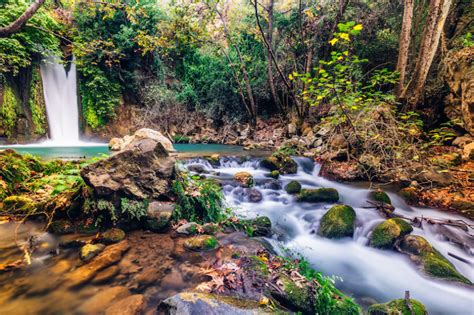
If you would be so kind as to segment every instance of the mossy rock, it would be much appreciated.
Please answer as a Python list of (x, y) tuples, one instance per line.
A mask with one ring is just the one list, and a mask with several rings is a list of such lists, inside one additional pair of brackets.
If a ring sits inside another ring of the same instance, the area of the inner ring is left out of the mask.
[(412, 226), (408, 223), (402, 219), (398, 218), (392, 218), (383, 222), (376, 226), (372, 233), (370, 241), (370, 246), (378, 248), (392, 248), (396, 241), (398, 239), (412, 232), (413, 230)]
[(404, 198), (407, 203), (411, 205), (415, 205), (417, 204), (419, 200), (418, 195), (418, 190), (414, 187), (410, 187), (412, 186), (404, 188), (401, 190), (400, 191), (400, 195)]
[(195, 222), (190, 222), (180, 226), (176, 229), (176, 233), (186, 235), (196, 235), (202, 227), (198, 224)]
[(234, 174), (234, 180), (238, 182), (241, 186), (245, 187), (249, 187), (253, 186), (254, 182), (253, 176), (249, 173), (244, 171), (240, 172), (238, 172)]
[(353, 237), (354, 229), (356, 214), (353, 208), (347, 205), (334, 205), (323, 216), (318, 230), (318, 234), (324, 237), (328, 238), (332, 238)]
[(28, 197), (24, 196), (19, 196), (16, 195), (8, 197), (3, 200), (3, 212), (14, 214), (30, 214), (34, 213), (37, 209), (37, 204), (33, 200)]
[(375, 190), (370, 193), (371, 198), (376, 201), (387, 204), (390, 204), (391, 206), (391, 200), (387, 193), (382, 190)]
[(202, 229), (205, 234), (214, 235), (218, 232), (219, 232), (220, 228), (218, 224), (212, 223), (207, 223), (202, 226)]
[(429, 244), (427, 240), (420, 236), (414, 235), (406, 235), (402, 240), (398, 246), (401, 252), (409, 254), (412, 260), (421, 265), (422, 269), (427, 275), (444, 280), (455, 281), (467, 284), (472, 285), (471, 281), (458, 272), (454, 266), (437, 250)]
[(271, 174), (268, 174), (268, 177), (276, 179), (278, 179), (280, 175), (280, 172), (278, 170), (274, 170), (269, 173)]
[(56, 220), (51, 223), (49, 227), (49, 231), (55, 234), (59, 235), (70, 234), (75, 232), (74, 226), (71, 222), (67, 220), (62, 219), (60, 220)]
[(296, 194), (300, 192), (302, 187), (300, 183), (298, 181), (292, 180), (294, 181), (290, 181), (285, 188), (285, 191), (289, 194)]
[(272, 226), (271, 221), (267, 216), (260, 216), (258, 217), (253, 219), (247, 220), (242, 220), (241, 222), (246, 229), (246, 232), (251, 236), (269, 236), (271, 233)]
[(337, 190), (333, 188), (321, 188), (317, 189), (302, 189), (299, 193), (297, 197), (297, 202), (337, 202), (339, 199), (339, 195)]
[(170, 226), (170, 221), (172, 216), (172, 212), (160, 212), (153, 217), (147, 217), (145, 220), (145, 224), (146, 228), (154, 232), (163, 232), (167, 230)]
[(279, 171), (279, 174), (295, 174), (297, 171), (297, 164), (289, 155), (281, 153), (275, 153), (271, 156), (266, 158), (261, 161), (260, 166), (268, 169), (271, 171)]
[(100, 240), (102, 243), (109, 244), (117, 243), (121, 241), (125, 238), (126, 234), (125, 233), (122, 229), (116, 228), (112, 228), (108, 230), (102, 233), (101, 232)]
[(279, 291), (271, 290), (271, 292), (275, 299), (279, 301), (283, 305), (293, 310), (301, 312), (304, 314), (315, 314), (315, 296), (312, 291), (310, 286), (301, 284), (296, 282), (290, 277), (282, 272), (279, 276), (280, 289)]
[(90, 261), (90, 260), (96, 256), (101, 252), (102, 252), (105, 247), (105, 245), (101, 244), (86, 244), (81, 248), (80, 253), (80, 259), (86, 262)]
[(195, 251), (199, 251), (212, 250), (218, 247), (218, 243), (217, 239), (213, 236), (209, 235), (201, 235), (186, 240), (184, 243), (184, 247), (190, 250)]
[(375, 304), (371, 305), (368, 309), (368, 314), (371, 315), (424, 315), (428, 314), (427, 310), (423, 304), (417, 300), (413, 299), (409, 299), (410, 304), (412, 308), (413, 312), (409, 309), (405, 299), (396, 299), (386, 303), (380, 304)]

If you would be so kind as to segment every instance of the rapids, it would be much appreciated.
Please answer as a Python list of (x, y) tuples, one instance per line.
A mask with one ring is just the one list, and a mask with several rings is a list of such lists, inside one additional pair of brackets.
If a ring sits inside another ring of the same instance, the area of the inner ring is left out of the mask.
[[(272, 187), (272, 180), (267, 177), (268, 171), (259, 167), (259, 159), (221, 158), (218, 166), (212, 166), (206, 159), (193, 159), (183, 162), (182, 167), (192, 169), (198, 164), (207, 176), (215, 178), (222, 183), (226, 201), (235, 214), (243, 217), (268, 216), (271, 220), (275, 230), (274, 236), (267, 240), (276, 252), (282, 255), (303, 256), (318, 270), (334, 278), (338, 287), (364, 305), (403, 297), (405, 290), (409, 290), (412, 297), (423, 302), (431, 314), (472, 314), (474, 309), (474, 289), (453, 283), (431, 279), (420, 272), (407, 256), (394, 251), (374, 249), (368, 246), (369, 237), (373, 228), (384, 219), (374, 208), (366, 208), (369, 191), (367, 185), (343, 184), (331, 181), (318, 176), (320, 166), (305, 158), (295, 158), (298, 164), (298, 174), (279, 176), (279, 187)], [(351, 205), (357, 213), (356, 230), (353, 237), (339, 240), (331, 240), (320, 237), (316, 233), (321, 217), (332, 204), (318, 203), (296, 203), (293, 196), (287, 194), (283, 189), (290, 180), (298, 180), (304, 188), (331, 187), (337, 189), (340, 195), (340, 202)], [(468, 234), (454, 228), (448, 228), (450, 233), (463, 240), (465, 246), (461, 247), (451, 242), (432, 225), (423, 224), (422, 228), (414, 228), (413, 234), (423, 236), (451, 262), (466, 277), (474, 282), (474, 260), (472, 228)], [(473, 222), (454, 214), (426, 208), (409, 207), (397, 194), (388, 192), (396, 211), (408, 217), (423, 216), (434, 218), (458, 218), (473, 224)], [(255, 203), (249, 202), (242, 190), (232, 180), (234, 174), (240, 171), (252, 173), (257, 188), (263, 195), (262, 201)], [(448, 255), (448, 252), (463, 258), (470, 263), (462, 262)]]

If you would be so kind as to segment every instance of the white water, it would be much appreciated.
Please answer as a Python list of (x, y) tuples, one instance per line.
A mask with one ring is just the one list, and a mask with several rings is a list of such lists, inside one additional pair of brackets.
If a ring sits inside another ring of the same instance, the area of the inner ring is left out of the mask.
[(77, 99), (76, 70), (76, 66), (73, 62), (68, 73), (63, 65), (59, 63), (57, 57), (51, 57), (42, 63), (40, 68), (43, 86), (48, 122), (50, 133), (50, 140), (45, 143), (45, 145), (52, 146), (73, 146), (80, 145), (79, 134), (79, 119)]
[[(379, 223), (384, 220), (375, 209), (363, 208), (370, 192), (366, 189), (329, 181), (318, 176), (319, 166), (304, 158), (296, 158), (299, 165), (298, 174), (281, 176), (279, 180), (283, 188), (291, 180), (298, 180), (304, 188), (331, 187), (338, 189), (341, 198), (339, 202), (351, 205), (357, 213), (357, 225), (354, 237), (340, 240), (331, 240), (320, 237), (313, 232), (318, 228), (320, 219), (331, 205), (325, 204), (295, 203), (294, 198), (281, 189), (269, 189), (266, 183), (268, 171), (258, 168), (258, 160), (244, 162), (223, 158), (218, 169), (214, 169), (207, 161), (201, 159), (187, 162), (186, 166), (197, 163), (203, 165), (210, 176), (218, 179), (224, 183), (224, 191), (227, 201), (237, 214), (247, 217), (262, 215), (269, 216), (278, 234), (269, 241), (277, 252), (283, 255), (288, 255), (288, 249), (307, 258), (315, 268), (327, 275), (336, 275), (344, 280), (337, 280), (336, 285), (345, 292), (357, 298), (359, 302), (385, 302), (392, 299), (403, 297), (405, 290), (409, 290), (412, 297), (420, 300), (426, 305), (430, 314), (474, 314), (474, 290), (455, 283), (431, 279), (422, 274), (407, 256), (390, 250), (379, 250), (367, 246), (371, 230)], [(448, 241), (431, 226), (424, 224), (423, 229), (415, 227), (413, 234), (422, 235), (452, 263), (466, 277), (474, 282), (474, 260), (472, 248), (463, 249)], [(239, 171), (246, 171), (253, 174), (257, 187), (263, 195), (263, 200), (258, 203), (250, 203), (241, 189), (232, 181), (233, 174)], [(434, 218), (448, 218), (455, 219), (460, 217), (432, 209), (411, 208), (395, 194), (389, 193), (396, 212), (411, 217), (422, 215)], [(468, 244), (472, 244), (472, 237), (455, 229), (451, 230), (460, 237), (468, 238)], [(466, 264), (447, 255), (448, 251), (467, 260), (471, 264)]]

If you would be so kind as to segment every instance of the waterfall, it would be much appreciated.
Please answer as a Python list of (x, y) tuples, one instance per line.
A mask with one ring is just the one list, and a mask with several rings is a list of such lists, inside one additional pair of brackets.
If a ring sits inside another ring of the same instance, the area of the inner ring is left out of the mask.
[(58, 57), (49, 57), (46, 61), (41, 64), (40, 69), (43, 84), (44, 96), (45, 100), (47, 117), (50, 133), (50, 144), (65, 146), (71, 146), (79, 143), (79, 117), (77, 99), (76, 72), (76, 68), (74, 62), (67, 73), (64, 66), (60, 63)]

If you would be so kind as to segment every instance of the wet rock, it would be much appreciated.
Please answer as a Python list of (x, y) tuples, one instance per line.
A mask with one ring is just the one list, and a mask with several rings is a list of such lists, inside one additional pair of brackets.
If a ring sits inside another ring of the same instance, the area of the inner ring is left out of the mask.
[(220, 157), (219, 154), (212, 154), (208, 159), (211, 164), (214, 165), (219, 165), (220, 161)]
[(140, 138), (129, 143), (119, 152), (108, 158), (89, 165), (81, 169), (81, 175), (89, 187), (92, 187), (96, 195), (100, 197), (106, 197), (110, 199), (127, 196), (139, 199), (148, 199), (167, 198), (171, 185), (171, 181), (174, 176), (174, 172), (175, 158), (170, 156), (163, 143), (153, 138)]
[(381, 304), (377, 304), (371, 305), (368, 309), (368, 315), (391, 315), (395, 314), (412, 315), (427, 315), (428, 313), (425, 307), (422, 303), (417, 300), (413, 299), (409, 299), (409, 303), (411, 307), (411, 311), (405, 299), (397, 299)]
[(322, 165), (319, 174), (320, 176), (334, 180), (341, 181), (353, 181), (362, 178), (362, 173), (357, 162), (355, 161), (349, 161), (345, 162), (337, 161), (325, 160)]
[(125, 240), (122, 242), (108, 246), (97, 256), (88, 263), (76, 269), (70, 273), (66, 275), (65, 279), (66, 281), (66, 285), (70, 287), (74, 287), (82, 285), (89, 281), (96, 276), (98, 272), (110, 266), (115, 264), (120, 261), (123, 255), (129, 248), (129, 243)]
[(239, 183), (242, 187), (249, 187), (253, 186), (254, 182), (253, 177), (250, 173), (242, 171), (243, 172), (238, 172), (234, 174), (234, 180)]
[(398, 193), (404, 198), (407, 203), (411, 205), (415, 205), (418, 203), (419, 199), (418, 194), (418, 189), (415, 187), (412, 186), (404, 188)]
[(101, 271), (93, 278), (92, 283), (95, 284), (102, 284), (107, 282), (112, 279), (119, 274), (120, 270), (120, 269), (117, 265), (113, 265)]
[(301, 185), (298, 181), (292, 180), (294, 181), (290, 181), (285, 188), (285, 191), (289, 194), (296, 194), (300, 192), (301, 190)]
[(195, 251), (199, 251), (210, 250), (214, 249), (218, 247), (218, 243), (217, 239), (213, 236), (207, 235), (201, 235), (199, 236), (194, 237), (187, 239), (184, 243), (184, 247), (190, 250)]
[(445, 172), (443, 169), (431, 168), (421, 172), (415, 176), (414, 175), (414, 180), (415, 180), (420, 183), (428, 183), (436, 186), (443, 187), (447, 186), (451, 184), (453, 180), (453, 176), (449, 172)]
[(105, 245), (101, 244), (86, 244), (81, 248), (80, 253), (80, 259), (86, 262), (90, 261), (93, 258), (103, 251), (105, 247)]
[(200, 225), (194, 222), (190, 222), (182, 225), (177, 228), (176, 231), (178, 234), (189, 235), (193, 235), (197, 234), (201, 227)]
[(258, 307), (258, 303), (254, 301), (246, 301), (237, 299), (230, 297), (221, 296), (213, 294), (209, 294), (193, 292), (182, 292), (163, 301), (159, 306), (159, 310), (167, 314), (174, 315), (214, 314), (254, 315), (263, 313)]
[(139, 294), (135, 294), (125, 298), (117, 302), (114, 302), (112, 306), (108, 307), (105, 312), (105, 315), (135, 315), (140, 314), (145, 306), (145, 300), (144, 296)]
[(246, 228), (247, 233), (251, 232), (250, 233), (251, 236), (270, 236), (271, 234), (271, 230), (272, 226), (270, 218), (266, 216), (260, 216), (258, 217), (253, 219), (245, 220), (241, 221)]
[(188, 171), (197, 173), (199, 174), (206, 173), (206, 170), (204, 166), (200, 164), (188, 164), (187, 167)]
[(86, 314), (99, 314), (104, 312), (109, 306), (115, 302), (120, 300), (130, 295), (129, 291), (126, 287), (120, 286), (116, 286), (101, 290), (96, 294), (92, 297), (84, 302), (79, 309), (80, 312)]
[(356, 214), (353, 208), (347, 205), (335, 205), (328, 210), (324, 215), (321, 220), (320, 225), (318, 230), (318, 234), (324, 237), (329, 238), (353, 237)]
[(370, 192), (370, 197), (374, 200), (379, 202), (384, 203), (391, 205), (391, 200), (387, 193), (382, 190), (376, 190)]
[(110, 244), (117, 243), (121, 241), (125, 238), (126, 235), (124, 231), (118, 228), (112, 228), (100, 234), (100, 242), (104, 243), (105, 244)]
[(169, 228), (171, 219), (176, 205), (175, 203), (154, 201), (149, 204), (147, 211), (147, 215), (145, 219), (145, 227), (154, 232), (161, 232), (165, 231)]
[(315, 295), (312, 291), (311, 286), (304, 283), (298, 283), (286, 274), (281, 273), (277, 282), (279, 288), (270, 287), (270, 291), (273, 297), (279, 301), (283, 305), (291, 309), (296, 310), (305, 314), (315, 314)]
[(249, 202), (257, 203), (261, 201), (263, 199), (263, 195), (262, 194), (258, 189), (254, 188), (249, 188), (247, 191), (248, 198)]
[(320, 188), (318, 189), (302, 189), (298, 195), (297, 197), (297, 201), (300, 202), (337, 202), (339, 199), (339, 195), (336, 189), (332, 188)]
[(408, 254), (411, 260), (420, 265), (423, 271), (428, 275), (440, 279), (459, 282), (472, 285), (470, 281), (458, 272), (456, 269), (441, 253), (431, 246), (427, 240), (420, 236), (414, 235), (406, 235), (397, 246), (397, 248), (400, 252)]
[(278, 179), (280, 175), (280, 172), (278, 170), (274, 170), (269, 173), (271, 174), (267, 174), (269, 175), (267, 176), (275, 179)]
[(69, 234), (74, 233), (74, 227), (72, 223), (68, 220), (60, 219), (62, 220), (56, 220), (51, 223), (49, 227), (49, 231), (55, 234), (60, 235)]
[(295, 174), (297, 171), (297, 164), (289, 155), (281, 153), (275, 153), (271, 156), (266, 158), (260, 162), (260, 166), (268, 169), (272, 171), (278, 170), (280, 174)]
[(396, 241), (398, 239), (412, 232), (413, 230), (412, 226), (408, 223), (402, 219), (398, 218), (392, 218), (383, 222), (376, 226), (372, 233), (370, 241), (370, 246), (378, 248), (392, 248)]

